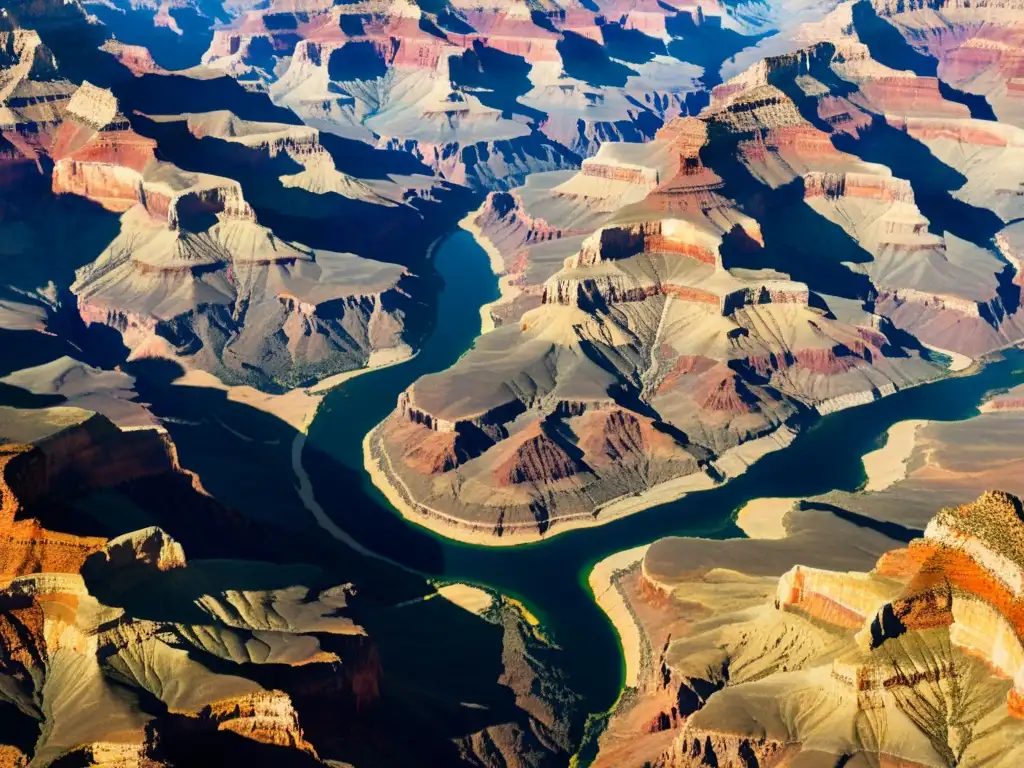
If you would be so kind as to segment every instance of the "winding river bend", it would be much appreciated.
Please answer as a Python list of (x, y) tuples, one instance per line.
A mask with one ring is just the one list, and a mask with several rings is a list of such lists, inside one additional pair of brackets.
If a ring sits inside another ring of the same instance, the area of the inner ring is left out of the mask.
[[(490, 270), (488, 257), (469, 233), (458, 229), (436, 247), (432, 266), (443, 283), (435, 322), (419, 355), (408, 362), (352, 378), (327, 394), (310, 429), (300, 458), (317, 503), (338, 527), (364, 547), (434, 578), (478, 584), (520, 599), (541, 620), (547, 635), (563, 648), (569, 682), (583, 696), (586, 712), (605, 712), (618, 696), (625, 674), (618, 637), (586, 585), (593, 564), (614, 553), (675, 534), (719, 538), (743, 535), (732, 521), (734, 511), (751, 499), (766, 496), (811, 496), (834, 490), (855, 490), (865, 481), (861, 456), (879, 446), (889, 426), (904, 419), (955, 420), (970, 417), (988, 393), (1021, 382), (1024, 353), (1013, 351), (974, 375), (949, 379), (903, 391), (876, 402), (821, 418), (787, 448), (765, 457), (741, 476), (722, 486), (595, 527), (568, 531), (546, 541), (512, 547), (480, 547), (446, 539), (401, 518), (371, 482), (363, 467), (362, 438), (391, 412), (400, 393), (418, 377), (450, 366), (472, 345), (480, 330), (479, 307), (497, 298), (496, 279)], [(170, 385), (181, 369), (155, 361), (142, 361), (131, 367), (140, 394), (165, 421), (185, 466), (197, 471), (211, 493), (252, 517), (317, 531), (312, 516), (297, 503), (291, 456), (296, 432), (275, 417), (226, 402), (221, 391)], [(15, 345), (12, 333), (4, 335), (4, 348), (11, 353), (0, 365), (4, 373), (78, 351), (62, 343)], [(48, 404), (45, 398), (27, 398), (0, 386), (0, 403), (30, 408)]]
[[(436, 250), (433, 264), (443, 280), (436, 325), (419, 355), (410, 362), (354, 378), (328, 394), (311, 427), (303, 460), (318, 501), (337, 524), (366, 547), (431, 576), (483, 585), (520, 599), (540, 618), (550, 636), (565, 649), (571, 682), (585, 697), (589, 712), (605, 711), (619, 694), (624, 672), (618, 638), (585, 584), (593, 564), (608, 555), (673, 534), (718, 538), (743, 535), (732, 522), (732, 513), (750, 499), (765, 496), (809, 496), (835, 489), (853, 491), (864, 482), (861, 456), (879, 446), (889, 426), (904, 419), (957, 420), (971, 416), (988, 392), (1018, 383), (1021, 353), (1013, 352), (974, 375), (950, 379), (906, 390), (873, 403), (823, 417), (786, 449), (768, 456), (728, 484), (596, 527), (569, 531), (542, 542), (512, 547), (482, 547), (448, 540), (402, 519), (371, 482), (363, 469), (362, 438), (393, 409), (399, 393), (419, 376), (448, 367), (471, 346), (480, 329), (479, 306), (496, 298), (496, 280), (489, 269), (487, 256), (469, 233), (461, 230), (449, 235)], [(359, 481), (339, 486), (339, 471)]]

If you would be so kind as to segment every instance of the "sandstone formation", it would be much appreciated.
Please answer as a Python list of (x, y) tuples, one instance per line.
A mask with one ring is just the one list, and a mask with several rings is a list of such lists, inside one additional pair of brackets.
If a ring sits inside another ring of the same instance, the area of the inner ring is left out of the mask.
[[(15, 764), (202, 765), (248, 760), (269, 764), (318, 765), (384, 760), (409, 765), (477, 765), (485, 755), (499, 753), (506, 765), (550, 765), (565, 761), (568, 693), (561, 692), (548, 664), (554, 652), (510, 603), (491, 599), (483, 616), (474, 616), (444, 599), (425, 601), (419, 615), (429, 623), (457, 620), (479, 642), (480, 633), (465, 626), (467, 615), (498, 639), (500, 677), (479, 682), (476, 695), (496, 702), (484, 718), (437, 690), (429, 691), (429, 709), (389, 650), (388, 622), (419, 622), (415, 611), (376, 605), (387, 593), (331, 579), (340, 570), (299, 537), (246, 522), (208, 495), (194, 475), (182, 469), (167, 432), (149, 428), (122, 431), (102, 416), (70, 406), (27, 411), (0, 406), (0, 637), (4, 716), (12, 726), (1, 737)], [(382, 731), (399, 721), (414, 743), (380, 747)], [(355, 617), (365, 611), (380, 632), (372, 638)], [(446, 719), (443, 734), (434, 716)]]
[(292, 109), (309, 125), (374, 144), (412, 153), (444, 178), (482, 189), (502, 189), (522, 183), (529, 174), (574, 166), (609, 141), (647, 141), (664, 121), (701, 105), (701, 90), (717, 78), (717, 67), (732, 52), (756, 40), (769, 21), (752, 14), (734, 18), (717, 4), (667, 6), (653, 2), (548, 3), (535, 7), (523, 2), (461, 3), (366, 2), (343, 4), (277, 4), (238, 11), (230, 23), (217, 29), (202, 64), (267, 89), (277, 103)]
[[(1007, 494), (991, 491), (969, 505), (943, 510), (907, 548), (886, 553), (870, 573), (843, 573), (796, 566), (780, 578), (766, 605), (758, 605), (761, 582), (723, 573), (723, 583), (731, 582), (733, 600), (708, 623), (693, 613), (686, 635), (672, 640), (664, 652), (664, 674), (678, 680), (680, 696), (663, 723), (669, 728), (681, 723), (657, 764), (687, 766), (755, 757), (762, 762), (799, 759), (888, 761), (921, 766), (1012, 764), (1019, 720), (1015, 682), (1021, 641), (1014, 623), (1015, 561), (1019, 559), (1020, 500)], [(651, 594), (667, 588), (649, 579)]]
[[(646, 548), (640, 565), (619, 567), (610, 581), (626, 607), (615, 620), (624, 639), (638, 633), (631, 651), (639, 666), (600, 737), (596, 765), (697, 764), (707, 757), (755, 753), (781, 760), (810, 759), (949, 765), (951, 748), (968, 765), (987, 763), (964, 748), (971, 739), (1004, 747), (1015, 738), (993, 726), (991, 733), (965, 722), (948, 722), (948, 734), (963, 733), (958, 744), (934, 747), (941, 710), (958, 694), (997, 708), (990, 718), (1010, 717), (1006, 702), (1013, 675), (969, 672), (954, 649), (986, 646), (977, 636), (1003, 638), (1000, 620), (975, 604), (990, 593), (984, 583), (1012, 579), (1012, 557), (996, 543), (1011, 540), (1020, 524), (1014, 496), (984, 491), (997, 486), (1021, 495), (1021, 413), (998, 405), (1013, 401), (1015, 390), (987, 399), (981, 414), (956, 422), (901, 422), (893, 426), (878, 461), (864, 460), (869, 480), (860, 492), (834, 491), (810, 498), (761, 499), (740, 509), (738, 524), (751, 538), (717, 542), (682, 538), (663, 539)], [(807, 723), (814, 735), (797, 725), (781, 745), (751, 730), (746, 711), (770, 729), (760, 694), (767, 690), (795, 714), (779, 713), (779, 724)], [(697, 730), (706, 707), (728, 693), (706, 716), (722, 719), (706, 733)], [(965, 557), (994, 568), (991, 576), (981, 575)], [(999, 597), (997, 609), (1010, 621), (1014, 611)], [(939, 708), (921, 722), (923, 700)], [(853, 742), (838, 743), (833, 734), (852, 734)], [(942, 676), (951, 671), (959, 675), (957, 684)], [(871, 473), (885, 468), (885, 483)], [(842, 708), (848, 694), (857, 707)], [(936, 628), (949, 632), (947, 640), (935, 635)], [(935, 508), (953, 504), (936, 517)], [(863, 573), (877, 563), (875, 575)]]
[[(118, 332), (134, 357), (171, 357), (229, 382), (277, 392), (342, 373), (410, 357), (420, 340), (426, 288), (409, 271), (459, 210), (436, 214), (440, 201), (458, 192), (415, 171), (424, 167), (382, 150), (369, 150), (370, 162), (352, 163), (343, 140), (325, 145), (318, 131), (297, 124), (299, 119), (272, 106), (266, 96), (249, 95), (227, 78), (183, 78), (144, 64), (140, 53), (127, 51), (80, 11), (78, 37), (103, 39), (95, 67), (102, 84), (64, 79), (64, 66), (35, 29), (41, 17), (5, 15), (0, 23), (3, 143), (0, 147), (0, 225), (3, 255), (12, 262), (0, 290), (0, 325), (11, 330), (59, 329), (67, 323), (101, 325)], [(152, 106), (210, 103), (199, 94), (216, 81), (222, 107), (199, 113), (156, 114)], [(49, 269), (28, 255), (38, 248), (55, 248), (66, 267)], [(231, 108), (249, 114), (272, 115), (283, 121), (240, 119)], [(335, 223), (350, 216), (370, 226), (338, 228)], [(46, 235), (56, 219), (59, 234), (72, 241)], [(67, 51), (76, 69), (81, 51)], [(375, 162), (405, 174), (380, 172)]]
[[(674, 118), (645, 145), (607, 143), (575, 173), (535, 173), (521, 188), (491, 193), (473, 222), (488, 247), (504, 296), (485, 310), (485, 334), (453, 369), (417, 380), (369, 442), (367, 461), (405, 515), (450, 535), (500, 543), (534, 538), (568, 527), (593, 524), (729, 478), (816, 414), (828, 414), (964, 368), (974, 359), (1024, 339), (1014, 229), (1021, 197), (992, 191), (993, 176), (1007, 191), (1021, 184), (1010, 155), (1020, 141), (1016, 126), (979, 120), (961, 93), (936, 76), (902, 68), (883, 47), (900, 35), (880, 9), (846, 3), (792, 33), (803, 48), (763, 59), (712, 90), (712, 104), (698, 118)], [(674, 443), (672, 454), (645, 452), (642, 466), (604, 456), (591, 426), (622, 413), (650, 425)]]

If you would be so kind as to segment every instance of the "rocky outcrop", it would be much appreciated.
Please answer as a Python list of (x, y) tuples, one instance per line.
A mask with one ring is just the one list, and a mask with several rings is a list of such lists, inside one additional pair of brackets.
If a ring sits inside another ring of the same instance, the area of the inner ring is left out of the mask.
[(198, 720), (210, 722), (217, 730), (230, 732), (254, 741), (307, 753), (315, 757), (315, 749), (304, 739), (297, 714), (289, 697), (282, 691), (260, 691), (243, 697), (221, 700), (208, 705), (198, 713)]
[(909, 182), (902, 179), (890, 178), (866, 174), (812, 172), (804, 177), (805, 198), (823, 197), (833, 199), (846, 197), (853, 198), (864, 198), (886, 202), (914, 203), (914, 194)]
[[(797, 565), (774, 581), (754, 575), (770, 565), (772, 541), (754, 544), (765, 555), (744, 566), (740, 549), (704, 556), (707, 542), (698, 542), (684, 562), (668, 564), (671, 540), (652, 545), (635, 577), (627, 573), (619, 582), (635, 621), (651, 643), (666, 638), (664, 648), (650, 648), (657, 662), (614, 715), (616, 740), (603, 737), (599, 765), (617, 753), (622, 725), (665, 700), (665, 686), (681, 692), (670, 711), (665, 707), (646, 737), (631, 731), (642, 755), (671, 739), (651, 763), (664, 766), (771, 765), (793, 762), (858, 760), (919, 766), (972, 765), (993, 747), (1014, 760), (1022, 698), (1019, 683), (1024, 656), (1017, 585), (1024, 548), (1022, 502), (1007, 493), (987, 492), (972, 503), (944, 509), (932, 519), (922, 537), (882, 555), (871, 572), (841, 571)], [(978, 708), (967, 715), (957, 702), (969, 700)], [(974, 726), (982, 722), (1000, 723), (989, 731)], [(788, 534), (796, 537), (797, 521)]]
[[(951, 310), (968, 317), (981, 318), (984, 311), (990, 318), (993, 314), (992, 307), (953, 296), (937, 295), (911, 288), (906, 288), (880, 293), (880, 301), (890, 297), (895, 303), (911, 303), (942, 310)], [(996, 304), (996, 311), (1001, 315), (998, 305), (998, 299), (993, 299)]]
[(55, 194), (73, 194), (95, 201), (107, 209), (122, 212), (145, 200), (144, 173), (147, 167), (156, 162), (156, 142), (135, 133), (126, 118), (120, 114), (118, 102), (111, 91), (94, 86), (86, 81), (69, 100), (63, 121), (55, 137), (50, 153), (55, 162), (52, 174), (52, 189)]
[[(166, 434), (159, 429), (144, 429), (122, 432), (104, 417), (77, 409), (55, 409), (53, 418), (68, 424), (32, 444), (7, 441), (1, 478), (4, 485), (3, 500), (4, 514), (12, 518), (31, 508), (57, 488), (68, 494), (100, 488), (178, 469), (175, 452)], [(11, 416), (11, 409), (4, 409), (6, 415)]]
[(588, 470), (581, 458), (572, 457), (568, 447), (542, 426), (531, 427), (524, 435), (518, 435), (508, 441), (508, 445), (503, 447), (504, 457), (497, 462), (494, 471), (494, 482), (499, 487), (522, 484), (544, 485), (568, 478)]
[(685, 738), (678, 739), (662, 762), (668, 768), (702, 768), (710, 765), (751, 766), (770, 765), (785, 752), (785, 743), (761, 738), (702, 732), (695, 729), (692, 734), (688, 732)]
[(713, 265), (718, 262), (717, 247), (713, 237), (687, 222), (679, 220), (645, 222), (627, 227), (604, 228), (585, 239), (578, 254), (566, 262), (569, 269), (598, 265), (603, 262), (624, 259), (642, 253), (670, 253), (692, 258), (697, 261)]
[(775, 604), (778, 609), (797, 611), (819, 621), (848, 629), (860, 629), (866, 619), (875, 617), (881, 606), (889, 596), (885, 586), (863, 574), (842, 574), (799, 566), (795, 566), (780, 579), (777, 590)]

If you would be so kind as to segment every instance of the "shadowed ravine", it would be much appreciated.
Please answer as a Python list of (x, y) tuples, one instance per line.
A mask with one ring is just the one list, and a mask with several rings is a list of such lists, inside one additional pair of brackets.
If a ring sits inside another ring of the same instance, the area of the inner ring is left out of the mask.
[[(411, 362), (352, 379), (328, 395), (311, 428), (303, 459), (317, 501), (342, 530), (373, 551), (434, 576), (480, 584), (520, 598), (540, 617), (553, 639), (565, 649), (572, 682), (586, 698), (589, 712), (609, 708), (621, 688), (623, 670), (617, 637), (585, 585), (592, 564), (613, 553), (670, 535), (694, 535), (718, 538), (741, 534), (731, 521), (733, 511), (755, 497), (815, 495), (833, 489), (854, 490), (865, 480), (860, 456), (878, 447), (889, 426), (904, 419), (958, 420), (973, 414), (986, 392), (1018, 382), (1019, 352), (990, 364), (976, 375), (951, 379), (907, 390), (872, 404), (833, 414), (816, 422), (787, 449), (767, 457), (742, 476), (722, 486), (599, 527), (566, 532), (541, 543), (505, 548), (479, 547), (445, 539), (400, 518), (363, 471), (362, 437), (391, 411), (400, 392), (417, 377), (450, 365), (471, 345), (479, 327), (478, 306), (495, 298), (495, 280), (488, 269), (486, 256), (469, 234), (461, 231), (449, 237), (438, 249), (434, 263), (444, 282), (435, 329), (420, 354)], [(349, 471), (356, 482), (342, 481)]]

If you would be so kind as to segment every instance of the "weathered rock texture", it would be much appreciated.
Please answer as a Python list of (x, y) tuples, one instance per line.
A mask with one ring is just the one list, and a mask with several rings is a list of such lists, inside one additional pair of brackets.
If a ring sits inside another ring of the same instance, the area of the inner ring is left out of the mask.
[[(611, 731), (603, 738), (597, 765), (703, 766), (717, 760), (719, 765), (772, 765), (801, 760), (878, 762), (919, 766), (1010, 764), (1016, 759), (1020, 724), (1019, 664), (1024, 657), (1015, 596), (1024, 527), (1019, 499), (1003, 492), (987, 492), (973, 503), (941, 511), (908, 547), (884, 553), (870, 573), (834, 571), (797, 565), (776, 579), (759, 575), (774, 568), (775, 554), (748, 566), (708, 568), (715, 555), (672, 573), (666, 558), (670, 547), (656, 545), (649, 549), (642, 566), (618, 578), (632, 613), (650, 639), (668, 636), (663, 647), (647, 647), (645, 682), (620, 702)], [(632, 756), (620, 736), (630, 722), (642, 732)]]
[[(1021, 216), (1020, 173), (1007, 166), (1024, 137), (1017, 126), (976, 119), (979, 107), (925, 70), (896, 69), (886, 48), (901, 34), (876, 8), (846, 3), (797, 32), (803, 48), (765, 58), (714, 89), (710, 106), (698, 117), (674, 117), (646, 144), (607, 143), (575, 173), (536, 174), (518, 189), (491, 195), (474, 218), (501, 278), (503, 298), (484, 310), (486, 334), (451, 370), (416, 381), (371, 441), (369, 460), (408, 515), (453, 536), (534, 538), (573, 526), (593, 524), (731, 477), (810, 418), (866, 403), (971, 364), (973, 359), (1024, 339), (1013, 223)], [(616, 409), (650, 420), (693, 461), (663, 463), (660, 455), (642, 470), (602, 458), (583, 415)], [(561, 454), (513, 449), (539, 426), (564, 444)], [(484, 488), (498, 476), (531, 478), (493, 494)], [(525, 465), (509, 472), (517, 455)]]
[[(410, 765), (478, 765), (481, 757), (500, 751), (505, 765), (549, 765), (567, 760), (570, 693), (562, 688), (553, 666), (555, 651), (512, 605), (496, 598), (485, 617), (472, 616), (423, 585), (424, 592), (393, 609), (393, 620), (427, 622), (429, 633), (407, 625), (402, 636), (428, 635), (454, 621), (493, 651), (500, 678), (477, 681), (476, 697), (494, 702), (488, 717), (466, 716), (463, 705), (436, 686), (428, 691), (429, 707), (407, 678), (409, 668), (390, 651), (386, 621), (379, 638), (370, 638), (355, 617), (368, 600), (378, 620), (390, 595), (334, 579), (338, 550), (282, 530), (249, 522), (208, 495), (195, 475), (182, 469), (167, 433), (157, 429), (120, 430), (103, 417), (77, 408), (60, 407), (29, 411), (0, 407), (0, 669), (6, 682), (0, 697), (11, 728), (0, 738), (14, 765), (78, 762), (140, 766), (177, 765), (242, 760), (291, 765), (332, 765), (351, 756)], [(411, 745), (386, 745), (381, 737), (397, 722), (416, 736)], [(156, 523), (115, 535), (94, 535), (123, 528), (119, 514)], [(456, 727), (439, 729), (435, 716)]]

